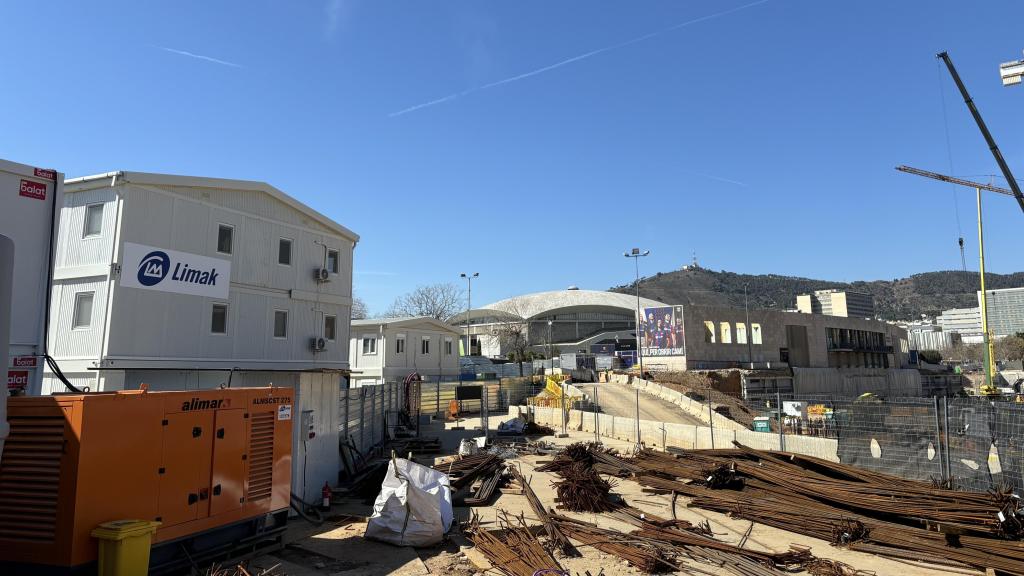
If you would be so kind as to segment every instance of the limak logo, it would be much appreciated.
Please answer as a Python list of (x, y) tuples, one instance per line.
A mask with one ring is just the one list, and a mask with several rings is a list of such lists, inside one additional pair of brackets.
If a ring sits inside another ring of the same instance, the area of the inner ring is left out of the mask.
[[(229, 297), (231, 261), (157, 247), (125, 242), (122, 262), (126, 269), (120, 280), (122, 285), (128, 287), (225, 299)], [(132, 267), (136, 268), (134, 275), (129, 272)]]
[(152, 286), (157, 284), (165, 278), (170, 268), (170, 258), (164, 251), (152, 251), (143, 258), (139, 265), (137, 275), (139, 283), (145, 286)]

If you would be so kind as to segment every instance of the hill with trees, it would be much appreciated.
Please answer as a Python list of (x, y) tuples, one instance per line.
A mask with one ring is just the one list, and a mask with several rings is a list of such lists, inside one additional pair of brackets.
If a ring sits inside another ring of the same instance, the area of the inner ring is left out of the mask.
[[(743, 307), (744, 301), (744, 286), (747, 286), (750, 306), (759, 308), (796, 309), (796, 295), (818, 290), (835, 288), (869, 293), (874, 297), (876, 314), (883, 319), (904, 320), (919, 318), (923, 314), (934, 316), (946, 309), (977, 306), (978, 272), (947, 271), (929, 272), (888, 280), (841, 282), (771, 274), (753, 275), (689, 267), (686, 269), (655, 274), (641, 280), (640, 291), (642, 296), (672, 304), (714, 305)], [(986, 273), (986, 287), (990, 289), (1024, 287), (1024, 271), (1010, 274)], [(632, 284), (610, 288), (614, 292), (633, 293), (636, 287)]]

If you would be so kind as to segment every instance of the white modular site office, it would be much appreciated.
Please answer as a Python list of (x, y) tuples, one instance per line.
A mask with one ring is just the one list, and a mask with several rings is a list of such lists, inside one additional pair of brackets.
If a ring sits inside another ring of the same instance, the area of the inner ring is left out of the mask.
[[(134, 172), (113, 172), (65, 181), (65, 194), (56, 251), (49, 337), (51, 352), (73, 386), (99, 391), (139, 388), (143, 383), (153, 390), (201, 389), (225, 385), (242, 386), (275, 385), (296, 387), (296, 411), (311, 410), (315, 412), (316, 442), (306, 446), (313, 466), (307, 485), (314, 485), (313, 477), (335, 481), (337, 467), (337, 407), (341, 388), (349, 367), (348, 350), (353, 254), (358, 235), (267, 183)], [(45, 374), (43, 393), (64, 391), (64, 385), (51, 373)]]

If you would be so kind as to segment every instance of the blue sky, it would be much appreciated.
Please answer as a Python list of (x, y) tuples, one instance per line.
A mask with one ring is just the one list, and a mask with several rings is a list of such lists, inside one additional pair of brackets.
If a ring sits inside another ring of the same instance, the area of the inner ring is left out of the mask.
[[(81, 175), (119, 169), (266, 180), (361, 234), (356, 254), (355, 288), (375, 312), (418, 284), (457, 280), (461, 271), (480, 271), (474, 302), (572, 285), (600, 290), (632, 280), (633, 267), (620, 253), (634, 245), (653, 251), (641, 268), (647, 273), (677, 269), (695, 250), (703, 266), (739, 272), (789, 274), (837, 280), (892, 278), (930, 270), (959, 268), (957, 209), (971, 269), (977, 269), (974, 193), (948, 186), (893, 171), (898, 163), (985, 180), (999, 171), (947, 74), (938, 68), (933, 54), (948, 49), (1012, 167), (1024, 178), (1024, 87), (1002, 88), (997, 64), (1021, 57), (1024, 2), (767, 0), (763, 1), (425, 1), (345, 0), (320, 2), (3, 2), (0, 7), (4, 89), (0, 91), (0, 157)], [(986, 207), (987, 264), (995, 273), (1024, 270), (1023, 216), (1011, 198), (989, 196)]]

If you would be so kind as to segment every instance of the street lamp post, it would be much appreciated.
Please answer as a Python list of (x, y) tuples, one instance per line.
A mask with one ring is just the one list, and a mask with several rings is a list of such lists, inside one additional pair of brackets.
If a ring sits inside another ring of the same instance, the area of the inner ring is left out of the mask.
[(468, 284), (467, 295), (466, 335), (466, 343), (465, 356), (470, 356), (472, 351), (471, 346), (470, 323), (471, 325), (471, 304), (472, 280), (479, 277), (479, 272), (475, 272), (470, 275), (466, 273), (461, 273), (459, 277), (466, 279)]
[[(639, 368), (640, 378), (644, 379), (644, 374), (642, 357), (641, 334), (641, 323), (643, 318), (641, 306), (639, 287), (640, 281), (638, 262), (639, 257), (647, 257), (650, 253), (649, 249), (642, 251), (638, 248), (633, 248), (628, 252), (623, 253), (626, 258), (634, 258), (636, 279), (635, 284), (636, 289), (637, 309), (636, 324), (635, 329), (636, 333), (637, 353)], [(636, 416), (637, 438), (637, 445), (639, 448), (641, 441), (640, 418), (639, 393), (639, 389), (636, 389)]]

